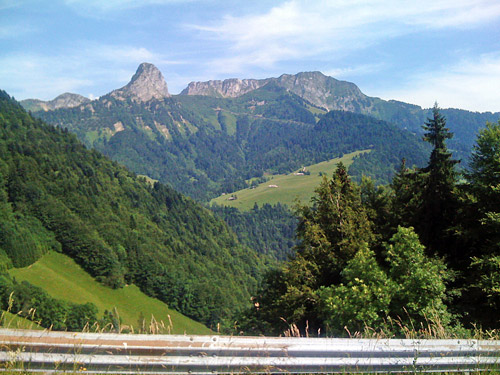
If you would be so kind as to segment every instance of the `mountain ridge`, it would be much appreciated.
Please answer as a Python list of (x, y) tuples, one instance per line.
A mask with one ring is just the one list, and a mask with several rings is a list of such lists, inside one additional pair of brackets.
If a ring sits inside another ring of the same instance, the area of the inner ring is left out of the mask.
[(90, 99), (78, 94), (66, 92), (49, 101), (45, 101), (37, 99), (26, 99), (19, 102), (26, 110), (37, 111), (41, 110), (46, 111), (53, 110), (61, 108), (72, 108), (87, 103), (91, 101)]
[[(38, 113), (46, 121), (74, 132), (87, 146), (95, 148), (139, 173), (169, 184), (195, 199), (206, 200), (224, 192), (238, 190), (246, 186), (245, 180), (267, 173), (287, 173), (305, 163), (310, 164), (320, 162), (312, 149), (321, 142), (317, 139), (301, 140), (290, 138), (290, 134), (297, 132), (296, 137), (304, 137), (302, 131), (320, 121), (327, 111), (320, 109), (326, 107), (367, 116), (393, 124), (402, 131), (407, 131), (417, 138), (422, 134), (422, 126), (430, 113), (419, 106), (397, 101), (389, 101), (367, 96), (353, 83), (337, 80), (320, 72), (306, 72), (261, 80), (248, 80), (232, 79), (191, 85), (192, 90), (180, 95), (166, 96), (166, 84), (161, 73), (153, 64), (142, 63), (126, 86), (79, 107)], [(476, 133), (487, 121), (495, 122), (500, 114), (480, 114), (459, 110), (442, 110), (443, 116), (450, 116), (449, 126), (456, 136), (448, 143), (457, 159), (467, 160)], [(386, 165), (394, 166), (393, 154), (390, 162), (368, 163), (368, 159), (378, 158), (378, 152), (355, 160), (352, 170), (383, 178), (379, 182), (387, 182), (389, 175)], [(335, 143), (340, 148), (322, 156), (337, 157), (339, 152), (351, 152), (359, 149), (351, 139), (351, 148)], [(281, 144), (260, 137), (267, 137), (273, 132), (275, 137), (282, 137)], [(344, 130), (350, 133), (354, 131), (352, 125)], [(345, 117), (346, 121), (353, 121), (354, 117)], [(193, 95), (197, 92), (208, 95)]]
[[(350, 103), (355, 97), (364, 100), (368, 97), (353, 83), (339, 80), (332, 77), (327, 76), (317, 70), (310, 72), (300, 72), (296, 74), (283, 74), (276, 78), (274, 77), (262, 79), (245, 79), (233, 78), (222, 80), (213, 80), (202, 82), (191, 82), (179, 95), (197, 95), (218, 97), (225, 98), (235, 98), (260, 88), (270, 83), (273, 83), (280, 87), (284, 88), (315, 105), (330, 110), (353, 110), (355, 106)], [(341, 96), (347, 99), (340, 101), (332, 98)]]

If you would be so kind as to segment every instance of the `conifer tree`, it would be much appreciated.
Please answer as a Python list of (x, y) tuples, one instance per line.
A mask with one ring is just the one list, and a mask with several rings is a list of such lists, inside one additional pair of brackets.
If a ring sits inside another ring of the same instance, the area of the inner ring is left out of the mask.
[(361, 201), (359, 188), (351, 181), (343, 164), (339, 163), (332, 179), (324, 177), (312, 200), (312, 206), (298, 205), (295, 210), (299, 218), (297, 233), (299, 244), (296, 249), (296, 255), (278, 271), (267, 276), (267, 286), (258, 298), (259, 308), (253, 314), (277, 327), (283, 327), (278, 320), (298, 326), (303, 332), (307, 326), (312, 332), (324, 327), (321, 313), (319, 292), (321, 288), (340, 284), (342, 280), (342, 271), (356, 255), (360, 249), (368, 249), (374, 238), (369, 221)]
[(423, 127), (425, 131), (423, 140), (429, 142), (433, 147), (428, 164), (425, 168), (407, 168), (404, 162), (391, 183), (394, 193), (394, 197), (392, 206), (393, 218), (393, 226), (401, 225), (407, 227), (412, 226), (418, 234), (421, 241), (429, 253), (443, 255), (453, 261), (457, 256), (453, 241), (453, 233), (452, 229), (455, 223), (458, 204), (456, 194), (457, 173), (454, 166), (459, 162), (454, 160), (446, 145), (446, 140), (452, 138), (453, 135), (446, 126), (446, 119), (440, 114), (437, 102), (432, 110), (433, 116), (427, 119)]
[(414, 168), (408, 168), (405, 159), (403, 159), (399, 169), (394, 176), (391, 184), (391, 188), (394, 194), (391, 201), (390, 216), (392, 229), (391, 236), (399, 225), (407, 227), (419, 227), (420, 222), (420, 218), (418, 214), (421, 210), (422, 202), (422, 195), (424, 190), (425, 182), (421, 170)]
[[(498, 323), (498, 316), (500, 312), (500, 120), (497, 124), (487, 123), (486, 127), (479, 133), (471, 158), (470, 169), (465, 175), (469, 184), (469, 203), (468, 222), (464, 224), (466, 237), (470, 250), (468, 255), (472, 257), (471, 267), (468, 273), (469, 277), (468, 283), (472, 286), (468, 294), (468, 301), (475, 319), (482, 321), (486, 327), (496, 327)], [(478, 310), (476, 306), (482, 306)]]
[(432, 109), (433, 117), (427, 120), (423, 127), (426, 132), (423, 139), (433, 146), (428, 165), (422, 172), (425, 179), (425, 185), (422, 197), (422, 205), (420, 221), (418, 226), (420, 238), (423, 244), (433, 252), (450, 257), (452, 261), (456, 255), (450, 244), (452, 227), (455, 219), (457, 207), (456, 189), (457, 175), (455, 166), (459, 161), (452, 159), (452, 155), (446, 145), (446, 140), (451, 139), (453, 135), (446, 126), (446, 119), (440, 114), (437, 102)]
[(362, 244), (366, 243), (371, 244), (374, 239), (370, 223), (364, 208), (361, 202), (360, 191), (357, 185), (351, 181), (343, 164), (339, 163), (332, 179), (328, 181), (325, 176), (312, 200), (313, 206), (298, 206), (297, 211), (299, 222), (297, 234), (300, 243), (297, 249), (297, 256), (313, 262), (318, 266), (315, 287), (339, 282), (340, 273), (347, 263), (355, 254)]

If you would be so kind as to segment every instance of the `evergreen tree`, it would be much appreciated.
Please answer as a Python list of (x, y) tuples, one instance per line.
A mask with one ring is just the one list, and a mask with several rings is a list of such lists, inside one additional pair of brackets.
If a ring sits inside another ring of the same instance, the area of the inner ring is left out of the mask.
[(325, 176), (312, 199), (312, 206), (298, 204), (296, 211), (299, 221), (297, 232), (299, 243), (296, 249), (296, 255), (283, 265), (281, 269), (268, 275), (265, 287), (257, 299), (259, 308), (246, 316), (246, 322), (256, 322), (258, 317), (274, 326), (274, 333), (281, 333), (287, 324), (295, 324), (303, 333), (307, 326), (312, 331), (325, 328), (320, 305), (321, 296), (318, 292), (321, 288), (340, 284), (342, 280), (342, 271), (361, 248), (365, 248), (375, 240), (370, 223), (361, 202), (359, 187), (351, 181), (343, 164), (339, 163), (332, 179), (328, 181)]
[(424, 188), (424, 180), (421, 171), (415, 168), (408, 168), (405, 159), (403, 159), (400, 166), (393, 179), (390, 186), (393, 192), (393, 196), (391, 202), (390, 214), (392, 230), (393, 233), (397, 225), (408, 226), (418, 226), (419, 222), (419, 218), (416, 213), (420, 212), (422, 203), (422, 195)]
[(297, 213), (300, 219), (297, 231), (297, 236), (300, 242), (297, 248), (297, 256), (313, 262), (317, 265), (318, 269), (315, 273), (315, 287), (334, 284), (340, 282), (340, 273), (347, 263), (364, 243), (372, 244), (374, 238), (368, 218), (361, 201), (360, 191), (357, 185), (351, 181), (343, 164), (339, 163), (332, 179), (328, 181), (325, 176), (322, 182), (316, 190), (316, 194), (312, 199), (313, 206), (297, 206)]
[(433, 117), (428, 119), (423, 127), (425, 131), (423, 139), (433, 145), (428, 164), (425, 168), (408, 168), (404, 160), (391, 185), (394, 192), (394, 197), (392, 203), (392, 224), (394, 228), (400, 225), (408, 227), (414, 227), (420, 238), (430, 254), (437, 254), (447, 257), (453, 264), (458, 258), (456, 242), (453, 236), (458, 207), (458, 202), (456, 189), (457, 177), (455, 166), (458, 162), (452, 158), (451, 152), (447, 149), (446, 140), (450, 139), (453, 135), (446, 126), (446, 120), (440, 113), (437, 104), (433, 107)]
[(467, 189), (468, 193), (468, 210), (463, 223), (464, 234), (469, 250), (467, 254), (473, 258), (468, 274), (468, 284), (472, 286), (468, 291), (466, 303), (474, 319), (482, 321), (487, 327), (497, 327), (497, 318), (500, 313), (500, 120), (497, 124), (487, 123), (486, 127), (480, 131), (471, 158), (470, 168), (465, 175), (468, 182)]
[(433, 111), (433, 118), (427, 120), (423, 128), (426, 132), (423, 139), (433, 146), (428, 166), (421, 171), (425, 177), (425, 185), (422, 197), (422, 215), (420, 219), (419, 232), (421, 240), (431, 251), (454, 258), (457, 254), (450, 248), (451, 230), (456, 214), (457, 206), (456, 190), (457, 174), (454, 167), (459, 161), (452, 159), (452, 155), (446, 145), (446, 140), (451, 139), (453, 135), (446, 126), (446, 120), (440, 113), (436, 102)]
[(472, 191), (477, 200), (477, 206), (484, 220), (488, 212), (500, 212), (500, 120), (498, 124), (487, 123), (486, 128), (480, 131), (478, 138), (471, 157), (470, 169), (465, 175)]

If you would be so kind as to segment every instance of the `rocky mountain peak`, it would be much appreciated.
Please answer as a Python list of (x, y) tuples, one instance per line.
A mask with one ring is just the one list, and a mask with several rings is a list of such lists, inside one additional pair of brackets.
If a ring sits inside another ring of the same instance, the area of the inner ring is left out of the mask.
[(257, 80), (253, 79), (227, 79), (223, 81), (191, 82), (186, 89), (181, 92), (181, 95), (200, 95), (220, 97), (238, 97), (263, 86), (272, 83), (289, 91), (303, 98), (313, 104), (327, 109), (354, 110), (355, 102), (364, 100), (366, 97), (355, 84), (330, 77), (318, 71), (311, 72), (302, 72), (294, 75), (288, 74), (284, 74), (277, 78), (270, 78)]
[(130, 99), (141, 102), (145, 102), (154, 98), (156, 99), (160, 99), (171, 96), (168, 91), (167, 84), (162, 74), (155, 65), (148, 63), (141, 63), (128, 84), (120, 89), (112, 91), (110, 95), (120, 100)]
[(268, 80), (244, 79), (231, 78), (223, 81), (219, 80), (212, 80), (205, 82), (191, 82), (181, 93), (181, 95), (199, 95), (221, 97), (237, 97), (259, 88), (268, 83)]
[(318, 106), (331, 110), (340, 110), (355, 111), (355, 102), (362, 101), (367, 98), (353, 82), (341, 81), (317, 71), (313, 72), (302, 72), (295, 75), (285, 74), (276, 79), (278, 85), (292, 92), (306, 100)]

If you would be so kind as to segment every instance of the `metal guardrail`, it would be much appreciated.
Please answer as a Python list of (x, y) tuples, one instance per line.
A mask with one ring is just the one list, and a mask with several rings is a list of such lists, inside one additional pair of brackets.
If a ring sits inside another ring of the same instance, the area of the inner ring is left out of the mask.
[(440, 371), (467, 372), (500, 369), (500, 341), (472, 340), (352, 339), (247, 337), (172, 335), (142, 335), (81, 333), (0, 329), (0, 369), (11, 371), (95, 373), (136, 374), (191, 374), (250, 373), (348, 373), (387, 372), (433, 372)]

